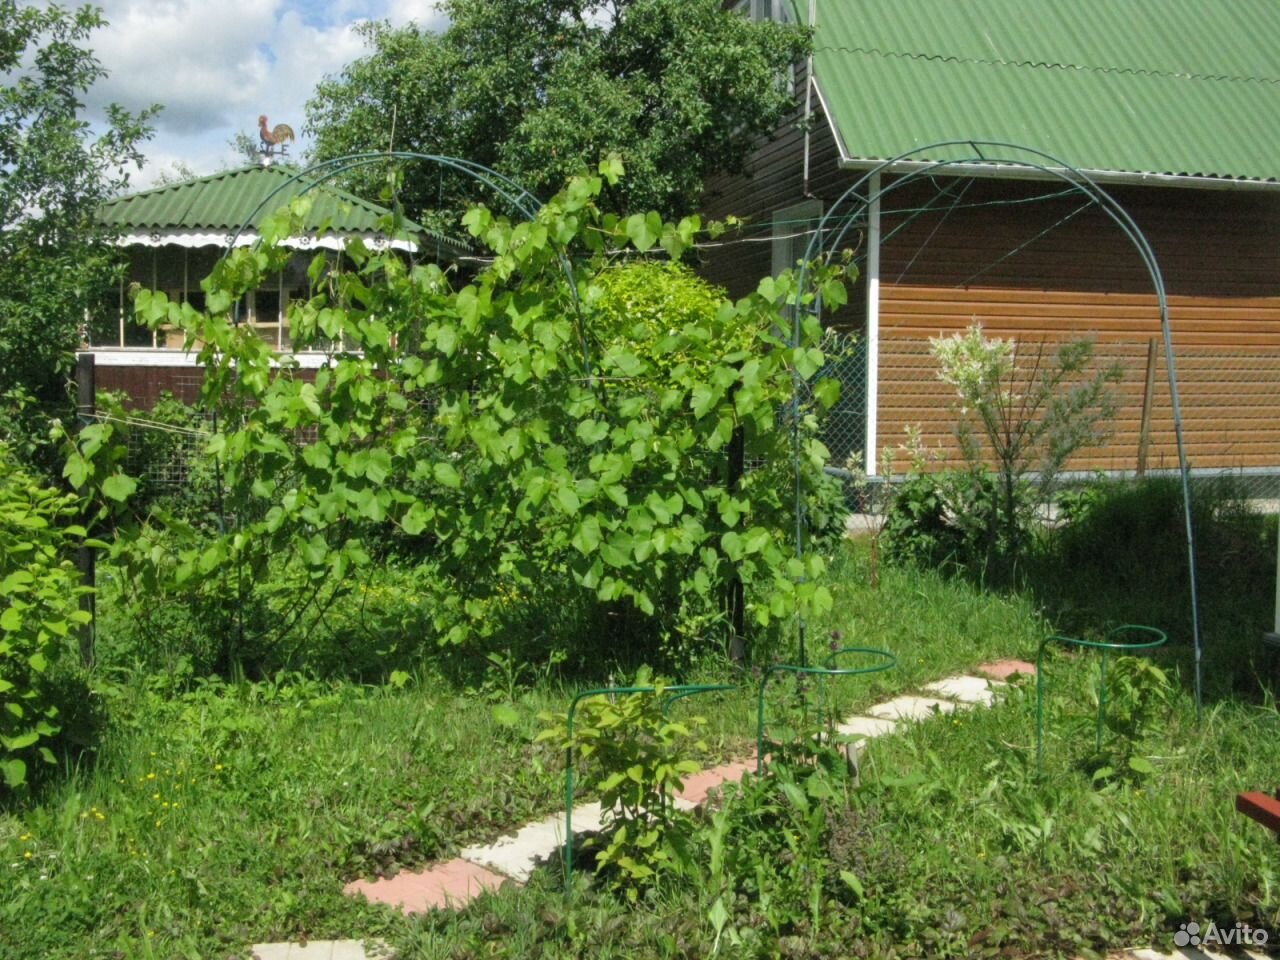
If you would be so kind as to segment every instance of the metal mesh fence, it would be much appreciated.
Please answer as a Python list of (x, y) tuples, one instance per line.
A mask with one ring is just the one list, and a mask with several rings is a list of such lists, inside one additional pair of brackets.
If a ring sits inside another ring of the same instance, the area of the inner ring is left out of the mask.
[(212, 430), (211, 419), (203, 417), (183, 423), (174, 423), (155, 420), (144, 414), (123, 418), (128, 429), (125, 468), (126, 472), (153, 488), (171, 488), (175, 491), (187, 484), (191, 470)]
[(841, 385), (838, 402), (823, 415), (821, 437), (830, 454), (830, 465), (839, 468), (848, 467), (851, 456), (856, 455), (860, 457), (865, 453), (867, 416), (866, 365), (868, 352), (865, 339), (846, 334), (830, 333), (824, 345), (828, 363), (813, 380), (834, 379)]
[[(1227, 477), (1241, 495), (1254, 501), (1280, 500), (1280, 348), (1196, 344), (1178, 345), (1175, 333), (1175, 354), (1185, 442), (1194, 483)], [(1100, 472), (1116, 479), (1178, 474), (1178, 460), (1163, 343), (1159, 337), (1145, 340), (1111, 340), (1095, 343), (1094, 368), (1118, 366), (1121, 378), (1114, 386), (1115, 414), (1105, 425), (1107, 441), (1075, 455), (1060, 478), (1066, 485), (1090, 480)], [(885, 446), (900, 448), (908, 428), (918, 428), (925, 447), (942, 455), (942, 466), (961, 464), (954, 434), (957, 418), (954, 389), (940, 381), (927, 337), (883, 337), (878, 358), (879, 386), (876, 457)], [(865, 341), (845, 338), (836, 346), (828, 344), (829, 364), (822, 373), (841, 382), (841, 401), (824, 417), (823, 434), (834, 468), (845, 467), (850, 453), (865, 452), (867, 356)], [(1029, 341), (1020, 348), (1020, 356), (1029, 356), (1034, 345)], [(1048, 340), (1045, 348), (1052, 351), (1060, 341)], [(896, 471), (905, 469), (904, 457), (899, 456)]]

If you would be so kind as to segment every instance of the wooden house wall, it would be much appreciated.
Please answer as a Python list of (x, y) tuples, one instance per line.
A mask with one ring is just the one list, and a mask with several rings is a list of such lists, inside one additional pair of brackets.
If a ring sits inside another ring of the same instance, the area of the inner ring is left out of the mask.
[[(920, 425), (928, 442), (951, 448), (952, 394), (937, 378), (928, 338), (957, 333), (976, 320), (990, 335), (1015, 338), (1024, 368), (1041, 352), (1075, 336), (1094, 339), (1098, 364), (1120, 363), (1124, 375), (1116, 390), (1118, 408), (1107, 444), (1080, 454), (1070, 466), (1076, 469), (1132, 470), (1136, 467), (1150, 342), (1157, 341), (1148, 467), (1172, 467), (1178, 462), (1157, 301), (1152, 281), (1130, 241), (1102, 211), (1093, 207), (1064, 220), (1083, 205), (1083, 197), (1025, 202), (1054, 188), (1044, 183), (974, 182), (962, 200), (976, 206), (916, 218), (882, 247), (879, 445), (899, 443), (907, 425)], [(1280, 467), (1280, 203), (1268, 196), (1233, 192), (1133, 188), (1110, 191), (1136, 221), (1153, 247), (1166, 283), (1186, 443), (1193, 468)], [(912, 206), (885, 202), (884, 232), (904, 223)]]
[[(1071, 469), (1135, 469), (1150, 341), (1157, 339), (1148, 467), (1176, 466), (1173, 420), (1153, 283), (1130, 241), (1107, 215), (1076, 194), (1053, 197), (1067, 186), (1059, 182), (934, 177), (883, 194), (877, 449), (901, 443), (906, 426), (920, 426), (927, 442), (954, 451), (952, 399), (929, 353), (929, 338), (958, 332), (976, 320), (992, 335), (1014, 337), (1023, 360), (1074, 336), (1093, 337), (1099, 363), (1120, 363), (1123, 369), (1109, 442), (1074, 459)], [(1115, 187), (1108, 190), (1135, 220), (1154, 249), (1166, 283), (1188, 454), (1194, 468), (1280, 468), (1280, 197), (1255, 190)], [(708, 217), (737, 214), (760, 226), (803, 197), (803, 132), (790, 126), (759, 145), (744, 174), (713, 179), (705, 198)], [(763, 242), (735, 242), (705, 251), (704, 273), (736, 296), (745, 293), (772, 270), (769, 230), (757, 229), (749, 235)], [(838, 169), (836, 145), (827, 124), (819, 114), (811, 131), (810, 192), (828, 207), (860, 174)], [(863, 329), (863, 312), (849, 310), (834, 321), (856, 332)], [(854, 297), (866, 297), (861, 282)]]

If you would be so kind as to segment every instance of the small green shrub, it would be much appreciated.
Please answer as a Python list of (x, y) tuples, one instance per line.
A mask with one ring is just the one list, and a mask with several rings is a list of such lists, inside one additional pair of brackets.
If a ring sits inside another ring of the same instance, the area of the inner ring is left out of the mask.
[[(637, 692), (616, 697), (596, 696), (580, 702), (571, 734), (568, 714), (545, 713), (539, 716), (547, 725), (535, 742), (549, 741), (589, 764), (593, 774), (587, 785), (598, 795), (608, 821), (608, 834), (595, 854), (597, 872), (606, 872), (631, 901), (636, 901), (642, 889), (685, 859), (693, 832), (689, 816), (675, 809), (672, 800), (683, 785), (683, 778), (697, 771), (700, 765), (687, 754), (694, 749), (705, 749), (705, 744), (695, 741), (693, 729), (705, 722), (698, 716), (681, 723), (666, 717), (667, 685), (661, 680), (652, 682), (652, 692)], [(646, 673), (638, 675), (636, 686), (649, 686)]]
[(1169, 709), (1172, 691), (1168, 675), (1147, 657), (1119, 656), (1111, 661), (1098, 693), (1106, 699), (1104, 719), (1105, 732), (1111, 734), (1085, 762), (1095, 782), (1102, 783), (1117, 779), (1139, 782), (1156, 772), (1151, 762), (1139, 753), (1142, 743), (1156, 728), (1162, 712)]
[[(895, 490), (882, 533), (883, 556), (887, 562), (913, 565), (920, 568), (949, 568), (983, 577), (1013, 555), (1014, 547), (1008, 540), (1008, 529), (999, 519), (1000, 492), (994, 474), (981, 470), (945, 470), (932, 473), (913, 471)], [(1019, 514), (1030, 515), (1032, 506), (1028, 488), (1020, 484), (1016, 489)], [(1016, 535), (1024, 544), (1031, 536), (1028, 522), (1021, 520)]]
[[(984, 574), (993, 559), (999, 564), (988, 571), (1010, 581), (1019, 574), (1022, 558), (1035, 539), (1037, 524), (1034, 508), (1038, 498), (1047, 497), (1058, 474), (1077, 451), (1102, 444), (1106, 437), (1105, 425), (1115, 412), (1111, 386), (1122, 378), (1123, 369), (1117, 364), (1092, 371), (1093, 343), (1087, 337), (1061, 343), (1051, 350), (1048, 344), (987, 337), (977, 322), (961, 334), (931, 339), (931, 351), (939, 366), (938, 378), (955, 390), (956, 436), (961, 453), (978, 487), (991, 487), (994, 495), (955, 504), (958, 526), (974, 525), (985, 530)], [(1034, 491), (1027, 477), (1034, 472), (1036, 481)]]
[(15, 462), (7, 447), (0, 443), (0, 771), (5, 789), (14, 790), (27, 784), (32, 762), (55, 763), (50, 744), (60, 728), (61, 707), (56, 669), (74, 647), (77, 628), (89, 621), (89, 614), (79, 609), (79, 599), (86, 591), (69, 556), (86, 534), (83, 527), (74, 522), (81, 512), (77, 498), (43, 486)]

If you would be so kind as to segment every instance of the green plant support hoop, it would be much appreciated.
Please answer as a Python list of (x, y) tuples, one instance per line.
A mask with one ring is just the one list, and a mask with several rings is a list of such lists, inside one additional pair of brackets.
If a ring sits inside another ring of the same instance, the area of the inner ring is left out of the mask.
[[(1156, 628), (1142, 625), (1126, 624), (1114, 628), (1105, 635), (1107, 639), (1096, 641), (1053, 635), (1042, 641), (1038, 650), (1036, 664), (1036, 711), (1037, 771), (1043, 774), (1044, 681), (1043, 658), (1046, 646), (1051, 643), (1059, 643), (1102, 651), (1099, 686), (1099, 707), (1096, 723), (1096, 747), (1101, 750), (1106, 710), (1106, 674), (1107, 654), (1112, 651), (1129, 652), (1153, 649), (1167, 643), (1167, 634)], [(1116, 639), (1132, 634), (1149, 638), (1133, 640)]]
[[(573, 836), (572, 820), (574, 785), (574, 771), (573, 750), (571, 745), (566, 751), (564, 864), (565, 868), (565, 897), (572, 896), (573, 852)], [(591, 689), (577, 694), (571, 702), (567, 715), (566, 731), (568, 739), (572, 742), (574, 718), (577, 707), (583, 700), (597, 696), (610, 696), (657, 692), (654, 686), (628, 686)], [(675, 702), (700, 694), (733, 690), (737, 687), (730, 684), (704, 684), (700, 685), (672, 685), (663, 688), (665, 699), (662, 705), (664, 717)]]
[[(764, 751), (765, 705), (764, 698), (767, 685), (775, 673), (789, 673), (797, 675), (815, 675), (820, 677), (851, 676), (875, 673), (896, 667), (896, 656), (887, 651), (873, 648), (853, 647), (844, 647), (833, 651), (826, 659), (824, 668), (789, 664), (775, 664), (766, 670), (760, 684), (757, 697), (757, 775), (763, 773)], [(837, 658), (847, 654), (863, 655), (878, 658), (868, 666), (852, 668), (835, 668)]]

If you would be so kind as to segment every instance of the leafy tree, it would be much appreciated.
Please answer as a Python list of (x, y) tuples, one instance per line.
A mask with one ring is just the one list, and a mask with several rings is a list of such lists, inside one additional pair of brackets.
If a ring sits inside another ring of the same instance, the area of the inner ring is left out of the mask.
[(263, 161), (258, 138), (243, 130), (239, 130), (227, 143), (237, 158), (234, 165), (258, 165)]
[[(774, 130), (794, 107), (793, 91), (786, 79), (791, 65), (806, 54), (810, 40), (803, 28), (749, 19), (725, 10), (716, 0), (444, 0), (451, 24), (442, 34), (373, 22), (362, 29), (371, 52), (320, 84), (308, 106), (308, 129), (314, 138), (314, 160), (389, 148), (462, 157), (492, 166), (544, 197), (609, 152), (621, 155), (629, 176), (606, 197), (612, 207), (628, 211), (653, 209), (668, 217), (694, 208), (709, 173), (740, 169), (754, 140)], [(433, 174), (407, 184), (403, 195), (411, 215), (442, 208), (459, 214), (474, 194), (474, 185)], [(384, 181), (375, 171), (351, 174), (350, 188), (374, 197)]]
[(67, 382), (86, 313), (110, 284), (117, 260), (92, 216), (97, 204), (127, 186), (127, 166), (141, 162), (137, 147), (149, 134), (147, 121), (157, 107), (134, 116), (115, 105), (107, 107), (105, 132), (94, 133), (83, 116), (82, 96), (106, 73), (85, 44), (91, 33), (105, 23), (98, 9), (19, 4), (16, 0), (0, 0), (0, 185), (0, 439), (9, 438), (19, 456), (38, 460), (43, 417), (67, 412)]
[(180, 160), (174, 160), (168, 167), (156, 173), (154, 180), (155, 186), (162, 186), (179, 183), (199, 176), (187, 162)]
[[(791, 275), (763, 279), (757, 292), (734, 303), (670, 264), (618, 268), (615, 261), (663, 246), (676, 259), (702, 229), (697, 217), (665, 224), (653, 213), (618, 218), (597, 208), (602, 189), (622, 173), (616, 160), (601, 164), (601, 176), (576, 178), (530, 222), (512, 223), (481, 206), (470, 209), (464, 225), (494, 260), (458, 290), (435, 264), (407, 266), (397, 254), (350, 245), (340, 263), (318, 256), (312, 266), (313, 298), (289, 306), (294, 344), (329, 345), (332, 354), (313, 379), (283, 365), (262, 340), (227, 320), (230, 306), (291, 254), (274, 242), (296, 231), (307, 202), (264, 226), (265, 247), (234, 252), (206, 283), (208, 314), (145, 290), (136, 299), (142, 320), (179, 326), (201, 345), (206, 401), (219, 407), (219, 428), (207, 450), (219, 459), (227, 522), (211, 534), (173, 516), (118, 542), (118, 560), (152, 597), (180, 592), (210, 612), (259, 610), (274, 573), (287, 572), (294, 598), (262, 621), (274, 640), (243, 621), (225, 629), (224, 668), (272, 666), (286, 632), (315, 622), (392, 539), (411, 544), (425, 577), (419, 588), (432, 619), (424, 628), (444, 644), (483, 641), (502, 629), (505, 608), (541, 604), (582, 611), (580, 622), (559, 639), (613, 658), (627, 647), (648, 656), (685, 653), (724, 637), (716, 621), (727, 584), (742, 582), (749, 620), (764, 627), (799, 610), (821, 614), (832, 600), (819, 581), (821, 554), (794, 555), (792, 434), (780, 411), (792, 394), (795, 376), (811, 380), (824, 363), (816, 318), (805, 324), (802, 344), (793, 348), (779, 337), (780, 317), (798, 295)], [(65, 468), (70, 482), (118, 503), (133, 493), (95, 434)], [(802, 450), (806, 473), (818, 474), (827, 455), (806, 415)], [(746, 457), (764, 465), (735, 480), (726, 466), (737, 433)], [(840, 270), (818, 275), (827, 302), (843, 302)], [(816, 389), (818, 403), (835, 400), (830, 390)]]

